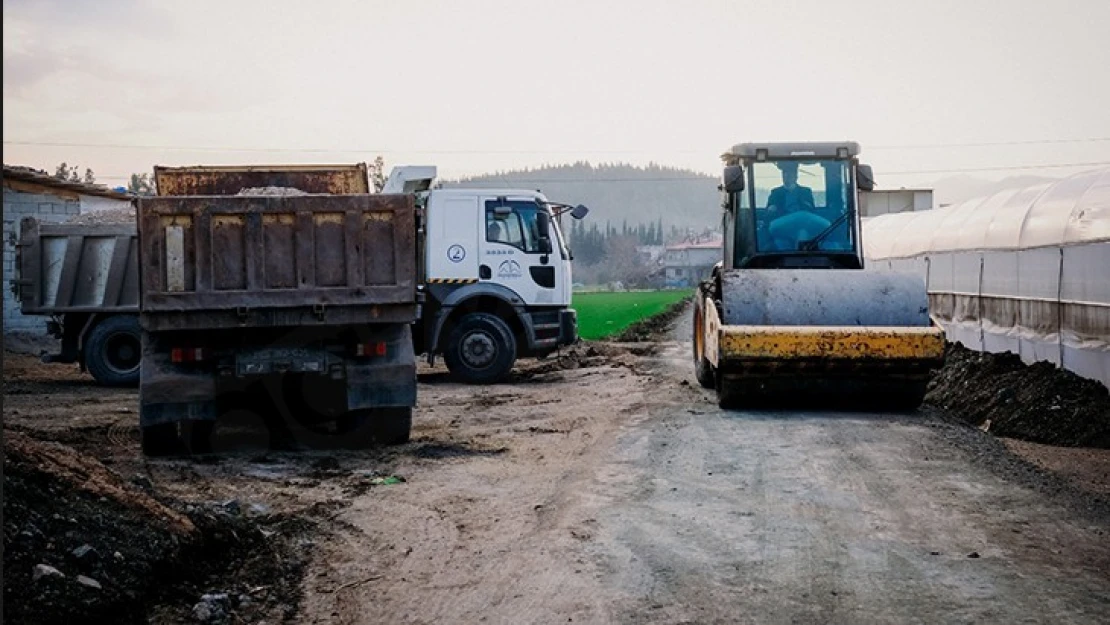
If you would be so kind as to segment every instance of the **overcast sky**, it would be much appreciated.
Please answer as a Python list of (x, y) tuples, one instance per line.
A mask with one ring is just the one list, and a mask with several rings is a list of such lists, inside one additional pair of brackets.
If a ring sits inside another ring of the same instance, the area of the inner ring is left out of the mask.
[[(902, 1), (572, 0), (304, 1), (191, 0), (187, 2), (4, 0), (4, 162), (52, 169), (60, 160), (92, 167), (101, 182), (119, 186), (129, 173), (164, 165), (278, 162), (357, 162), (382, 154), (389, 164), (436, 164), (444, 177), (570, 161), (659, 163), (717, 172), (719, 154), (737, 141), (857, 139), (883, 187), (920, 184), (943, 175), (895, 173), (1110, 161), (1110, 0)], [(1058, 168), (975, 173), (986, 178), (1017, 174), (1064, 175), (1078, 170)]]

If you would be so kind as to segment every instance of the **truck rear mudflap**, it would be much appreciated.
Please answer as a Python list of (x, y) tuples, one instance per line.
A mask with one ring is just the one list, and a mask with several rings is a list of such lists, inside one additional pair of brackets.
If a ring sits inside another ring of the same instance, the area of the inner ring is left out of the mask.
[(791, 326), (722, 326), (719, 332), (718, 390), (721, 406), (732, 406), (784, 401), (845, 401), (854, 406), (915, 407), (920, 404), (931, 371), (942, 364), (945, 343), (943, 330), (934, 324), (928, 327), (850, 326), (801, 327)]

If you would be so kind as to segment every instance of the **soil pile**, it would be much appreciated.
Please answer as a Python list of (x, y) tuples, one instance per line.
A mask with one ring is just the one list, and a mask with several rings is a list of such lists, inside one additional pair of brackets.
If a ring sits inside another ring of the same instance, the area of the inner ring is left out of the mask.
[(5, 352), (15, 354), (22, 354), (38, 356), (47, 353), (60, 350), (60, 341), (49, 336), (27, 332), (10, 331), (3, 334), (3, 347)]
[(74, 216), (68, 219), (66, 223), (84, 225), (117, 224), (127, 223), (134, 224), (136, 220), (134, 206), (129, 206), (120, 208), (96, 210)]
[(115, 475), (98, 462), (62, 445), (38, 441), (8, 429), (4, 435), (4, 621), (14, 622), (140, 621), (144, 603), (158, 583), (181, 557), (186, 546), (199, 538), (197, 527), (185, 516), (172, 510)]
[(76, 622), (185, 622), (204, 614), (203, 622), (230, 622), (279, 621), (294, 616), (299, 599), (299, 582), (306, 556), (294, 547), (293, 535), (310, 531), (312, 523), (297, 518), (252, 514), (234, 502), (191, 504), (155, 498), (150, 481), (140, 477), (129, 483), (94, 459), (63, 445), (38, 440), (7, 428), (4, 438), (4, 589), (3, 614), (5, 622), (63, 623)]
[(975, 352), (957, 344), (949, 344), (946, 350), (944, 367), (933, 377), (925, 401), (993, 434), (1023, 440), (1061, 446), (1110, 448), (1110, 394), (1105, 386), (1045, 362), (1027, 365), (1014, 353), (995, 354)]
[(637, 321), (629, 326), (611, 340), (618, 342), (640, 342), (661, 340), (669, 331), (673, 322), (686, 311), (690, 302), (685, 299), (673, 304), (664, 311), (656, 315)]
[(237, 195), (243, 196), (248, 195), (275, 196), (293, 196), (308, 195), (305, 191), (290, 187), (265, 186), (267, 187), (254, 187), (241, 189)]
[(533, 363), (521, 363), (514, 375), (514, 380), (524, 380), (543, 374), (559, 371), (602, 366), (620, 366), (631, 367), (635, 360), (630, 350), (622, 346), (604, 342), (585, 341), (559, 349), (557, 354)]

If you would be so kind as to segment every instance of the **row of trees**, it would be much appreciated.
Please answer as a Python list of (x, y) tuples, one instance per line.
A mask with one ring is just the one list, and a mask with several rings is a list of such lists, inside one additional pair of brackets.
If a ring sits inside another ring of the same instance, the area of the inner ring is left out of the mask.
[(571, 229), (567, 233), (568, 243), (573, 249), (577, 260), (585, 264), (593, 264), (599, 262), (607, 255), (608, 243), (617, 238), (627, 238), (633, 242), (633, 246), (648, 245), (662, 245), (664, 241), (662, 220), (647, 225), (639, 224), (632, 227), (625, 221), (619, 229), (606, 222), (602, 227), (597, 223), (586, 224), (585, 221), (571, 220)]
[[(80, 173), (81, 167), (76, 165), (71, 166), (65, 161), (55, 167), (54, 177), (70, 182), (79, 182), (89, 184), (96, 184), (95, 174), (91, 168), (85, 168), (83, 174)], [(153, 195), (156, 191), (151, 173), (132, 173), (127, 186), (127, 191), (133, 193), (141, 195)]]
[(89, 168), (85, 168), (83, 176), (80, 172), (80, 167), (76, 165), (70, 166), (65, 162), (61, 162), (55, 169), (54, 177), (70, 182), (81, 182), (91, 184), (95, 183), (95, 173)]

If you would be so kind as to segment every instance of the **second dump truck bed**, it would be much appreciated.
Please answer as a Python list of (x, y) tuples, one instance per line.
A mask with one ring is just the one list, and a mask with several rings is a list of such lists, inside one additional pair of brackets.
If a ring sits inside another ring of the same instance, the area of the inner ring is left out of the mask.
[(415, 210), (412, 195), (358, 195), (289, 195), (283, 196), (231, 195), (154, 197), (138, 199), (141, 295), (144, 326), (151, 330), (225, 328), (252, 326), (289, 326), (410, 321), (416, 317)]

